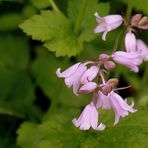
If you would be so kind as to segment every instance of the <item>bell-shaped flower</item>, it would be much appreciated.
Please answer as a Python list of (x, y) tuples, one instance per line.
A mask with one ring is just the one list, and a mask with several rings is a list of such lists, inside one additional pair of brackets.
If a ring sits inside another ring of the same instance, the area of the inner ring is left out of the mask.
[(93, 91), (97, 88), (97, 84), (94, 82), (89, 82), (85, 84), (80, 88), (79, 92), (82, 93), (89, 93)]
[(115, 113), (115, 118), (114, 125), (116, 125), (119, 121), (120, 116), (123, 117), (127, 116), (129, 113), (129, 112), (133, 113), (137, 111), (137, 110), (132, 108), (134, 104), (133, 103), (130, 105), (127, 104), (126, 101), (123, 100), (123, 98), (113, 91), (108, 95), (108, 97), (110, 101), (111, 106)]
[(144, 61), (148, 61), (148, 47), (143, 41), (138, 39), (137, 42), (137, 51), (141, 53), (140, 54)]
[(107, 95), (105, 95), (100, 91), (99, 91), (96, 97), (97, 99), (96, 107), (99, 108), (101, 108), (107, 110), (111, 108), (111, 104), (109, 99)]
[(95, 105), (92, 103), (91, 103), (86, 106), (78, 119), (74, 118), (72, 121), (75, 126), (80, 128), (80, 130), (87, 130), (91, 128), (89, 127), (91, 127), (96, 130), (99, 131), (101, 131), (105, 129), (105, 125), (101, 123), (98, 127), (98, 112)]
[(137, 52), (128, 52), (119, 51), (115, 52), (112, 56), (112, 57), (115, 62), (125, 66), (129, 68), (134, 72), (138, 72), (139, 70), (138, 65), (139, 65), (142, 63), (142, 59), (139, 53)]
[(88, 82), (93, 80), (97, 75), (99, 71), (99, 68), (96, 66), (91, 66), (90, 68), (86, 70), (84, 74), (82, 75), (81, 79), (81, 83), (84, 84)]
[(60, 71), (61, 69), (59, 68), (58, 70), (57, 68), (56, 75), (61, 78), (65, 78), (65, 83), (67, 86), (67, 87), (71, 88), (69, 87), (73, 86), (73, 91), (75, 95), (79, 95), (78, 94), (77, 92), (80, 85), (80, 80), (82, 76), (87, 69), (86, 65), (82, 63), (78, 63), (74, 65), (69, 68), (68, 69), (61, 73)]
[(126, 99), (124, 102), (123, 98), (113, 91), (111, 91), (108, 95), (104, 95), (100, 90), (97, 97), (97, 101), (96, 106), (97, 108), (101, 108), (107, 110), (112, 108), (114, 110), (115, 114), (115, 118), (114, 125), (115, 125), (119, 122), (120, 116), (123, 117), (127, 116), (129, 112), (133, 113), (137, 111), (136, 109), (133, 109), (134, 104), (133, 101), (131, 105), (128, 105), (126, 101)]
[(97, 33), (103, 32), (102, 39), (105, 40), (106, 40), (106, 34), (110, 31), (118, 27), (122, 24), (123, 20), (122, 16), (120, 15), (109, 15), (104, 17), (100, 17), (97, 12), (94, 14), (96, 18), (96, 21), (100, 24), (95, 28), (94, 32)]
[(130, 31), (127, 33), (126, 32), (125, 41), (125, 48), (127, 52), (136, 52), (136, 38), (134, 34)]

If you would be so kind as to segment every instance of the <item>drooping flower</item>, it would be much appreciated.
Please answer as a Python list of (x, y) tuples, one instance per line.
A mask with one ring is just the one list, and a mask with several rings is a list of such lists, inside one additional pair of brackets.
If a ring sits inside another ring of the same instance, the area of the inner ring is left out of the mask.
[(97, 84), (94, 82), (89, 82), (85, 84), (80, 88), (79, 92), (82, 93), (89, 93), (93, 91), (97, 88)]
[(136, 46), (137, 44), (137, 51), (141, 53), (140, 54), (144, 61), (148, 61), (148, 47), (142, 40), (138, 39), (137, 42)]
[(71, 88), (69, 87), (73, 86), (73, 91), (75, 95), (79, 95), (78, 94), (77, 92), (80, 85), (80, 80), (82, 76), (87, 69), (86, 65), (82, 63), (76, 63), (76, 64), (72, 66), (63, 72), (61, 74), (60, 70), (62, 69), (58, 68), (58, 70), (57, 68), (56, 75), (61, 78), (65, 78), (65, 83), (67, 86), (67, 87)]
[(118, 27), (122, 24), (123, 20), (122, 16), (120, 15), (109, 15), (104, 17), (100, 17), (97, 12), (94, 14), (96, 18), (96, 21), (100, 24), (95, 28), (94, 32), (97, 33), (103, 32), (102, 38), (105, 42), (106, 38), (106, 34), (110, 31)]
[(138, 64), (139, 66), (142, 62), (142, 59), (139, 53), (137, 52), (128, 52), (119, 51), (115, 52), (112, 56), (113, 60), (117, 63), (121, 64), (129, 68), (134, 72), (138, 72), (139, 71)]
[(127, 33), (126, 32), (125, 41), (125, 48), (127, 52), (136, 52), (136, 38), (134, 34), (130, 31)]
[(107, 110), (111, 108), (111, 104), (109, 99), (107, 95), (105, 95), (100, 91), (99, 91), (96, 97), (97, 97), (97, 101), (96, 106), (97, 108), (101, 108)]
[(120, 116), (123, 117), (127, 116), (128, 115), (128, 111), (129, 112), (133, 113), (137, 111), (137, 110), (132, 108), (133, 106), (133, 102), (132, 105), (128, 105), (123, 99), (123, 98), (113, 91), (110, 93), (109, 93), (108, 97), (110, 101), (113, 111), (114, 109), (115, 114), (115, 118), (114, 125), (116, 125), (119, 121)]
[(123, 100), (123, 98), (113, 91), (111, 91), (108, 95), (104, 95), (101, 91), (99, 91), (97, 101), (97, 108), (101, 108), (107, 110), (111, 109), (111, 108), (114, 110), (115, 114), (115, 118), (114, 125), (115, 125), (119, 122), (120, 116), (123, 117), (127, 116), (128, 115), (128, 111), (129, 112), (133, 113), (137, 111), (138, 110), (134, 109), (133, 108), (134, 105), (132, 101), (132, 105), (128, 105), (126, 102), (126, 101)]
[(78, 119), (74, 118), (72, 121), (75, 126), (80, 128), (80, 130), (87, 130), (91, 127), (96, 130), (99, 131), (101, 131), (105, 129), (105, 125), (101, 123), (98, 127), (98, 112), (94, 104), (92, 102), (86, 106)]
[(81, 83), (84, 84), (93, 80), (97, 75), (99, 71), (99, 68), (96, 66), (91, 66), (90, 68), (86, 70), (84, 74), (82, 75), (81, 79)]

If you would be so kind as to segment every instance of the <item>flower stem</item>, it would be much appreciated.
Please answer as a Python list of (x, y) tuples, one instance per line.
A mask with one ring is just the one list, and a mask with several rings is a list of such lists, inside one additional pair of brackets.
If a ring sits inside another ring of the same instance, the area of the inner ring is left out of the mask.
[(55, 11), (60, 12), (59, 8), (57, 6), (53, 0), (49, 0), (49, 2)]
[(82, 0), (81, 7), (80, 5), (79, 13), (76, 19), (76, 22), (74, 27), (74, 31), (77, 35), (79, 33), (82, 22), (85, 10), (85, 9), (87, 5), (88, 0)]
[(131, 1), (130, 0), (127, 6), (127, 9), (125, 17), (126, 16), (127, 23), (128, 22), (129, 23), (131, 17), (133, 6)]

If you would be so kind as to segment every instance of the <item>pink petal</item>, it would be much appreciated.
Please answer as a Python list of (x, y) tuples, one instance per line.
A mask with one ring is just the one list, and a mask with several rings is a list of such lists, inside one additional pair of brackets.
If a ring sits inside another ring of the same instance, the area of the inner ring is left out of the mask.
[(144, 61), (148, 61), (148, 46), (141, 40), (137, 40), (137, 50), (140, 52), (142, 57)]
[(56, 75), (61, 78), (68, 77), (74, 73), (77, 69), (79, 67), (80, 63), (77, 63), (67, 69), (63, 72), (61, 74), (60, 70), (61, 72), (61, 68), (58, 68), (56, 72)]
[(77, 92), (80, 85), (80, 81), (81, 77), (86, 70), (87, 68), (84, 64), (80, 64), (76, 71), (69, 77), (65, 78), (65, 84), (69, 87), (73, 86), (73, 90), (74, 94), (78, 96), (78, 93)]
[(80, 88), (80, 92), (83, 93), (84, 92), (85, 93), (89, 93), (93, 91), (97, 88), (97, 84), (94, 82), (89, 82), (85, 84)]
[(94, 30), (95, 34), (96, 33), (104, 32), (105, 31), (105, 27), (100, 25), (98, 25)]
[[(117, 23), (117, 25), (121, 25), (121, 23), (123, 20), (122, 16), (120, 15), (110, 15), (103, 17), (104, 18), (106, 23), (109, 24)], [(119, 22), (120, 22), (120, 23), (119, 24)]]
[(134, 34), (130, 31), (126, 34), (125, 41), (125, 47), (127, 52), (135, 52), (136, 50), (136, 38)]
[(86, 71), (85, 72), (82, 76), (81, 79), (81, 83), (84, 84), (88, 82), (93, 80), (97, 75), (99, 71), (99, 68), (96, 66), (92, 66)]

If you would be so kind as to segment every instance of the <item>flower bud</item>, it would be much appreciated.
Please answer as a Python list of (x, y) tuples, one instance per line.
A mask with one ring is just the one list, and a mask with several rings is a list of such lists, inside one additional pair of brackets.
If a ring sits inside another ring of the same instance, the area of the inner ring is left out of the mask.
[(108, 70), (112, 70), (115, 69), (116, 65), (115, 64), (113, 61), (108, 61), (104, 63), (104, 67)]

